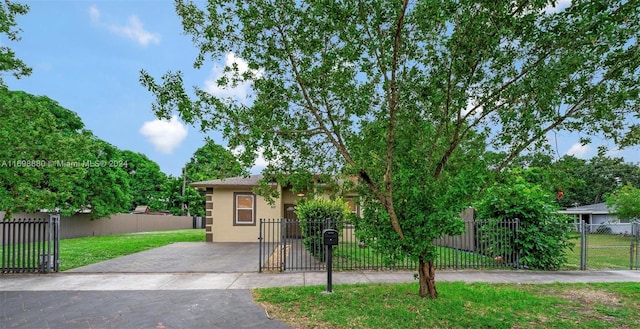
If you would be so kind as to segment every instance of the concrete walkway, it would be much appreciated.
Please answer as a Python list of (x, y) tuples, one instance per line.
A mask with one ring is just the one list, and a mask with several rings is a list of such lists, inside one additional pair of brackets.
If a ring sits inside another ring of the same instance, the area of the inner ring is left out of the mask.
[[(154, 328), (159, 329), (182, 328), (266, 328), (283, 329), (291, 327), (279, 321), (271, 319), (259, 305), (255, 304), (249, 289), (265, 287), (327, 285), (327, 272), (257, 273), (256, 244), (227, 244), (177, 243), (171, 245), (59, 273), (50, 274), (0, 275), (0, 329), (11, 328), (35, 329), (40, 328)], [(467, 282), (510, 283), (640, 282), (640, 271), (573, 271), (543, 272), (515, 271), (436, 271), (436, 282), (458, 281)], [(395, 272), (333, 272), (334, 291), (339, 291), (339, 284), (415, 282), (413, 271)]]
[[(270, 287), (327, 285), (327, 272), (312, 272), (278, 273), (273, 274), (249, 272), (235, 273), (87, 273), (81, 274), (65, 272), (46, 275), (0, 275), (0, 291), (115, 291), (184, 290), (225, 290), (248, 289)], [(640, 271), (564, 271), (548, 272), (526, 271), (441, 271), (436, 272), (436, 282), (451, 282), (455, 281), (468, 282), (511, 283), (554, 283), (558, 282), (571, 283), (606, 282), (640, 282)], [(333, 285), (361, 283), (391, 283), (414, 282), (414, 272), (405, 271), (377, 272), (357, 271), (353, 272), (333, 272)]]

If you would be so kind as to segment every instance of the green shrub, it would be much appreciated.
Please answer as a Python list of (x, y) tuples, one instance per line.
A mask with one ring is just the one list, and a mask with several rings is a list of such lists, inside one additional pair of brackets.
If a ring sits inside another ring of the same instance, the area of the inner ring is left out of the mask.
[(556, 270), (566, 263), (567, 259), (566, 251), (570, 243), (570, 234), (567, 217), (557, 213), (558, 207), (554, 200), (554, 196), (543, 190), (540, 186), (529, 183), (516, 174), (508, 177), (504, 182), (495, 185), (485, 190), (480, 201), (474, 205), (479, 220), (488, 220), (491, 225), (499, 227), (500, 223), (506, 220), (518, 219), (520, 221), (517, 233), (508, 231), (511, 245), (501, 245), (503, 239), (483, 239), (485, 244), (493, 254), (488, 256), (501, 256), (500, 252), (509, 253), (507, 255), (518, 255), (518, 259), (513, 262), (533, 269)]
[(611, 227), (605, 225), (601, 225), (596, 229), (596, 233), (601, 234), (612, 234), (612, 231)]
[(323, 230), (328, 229), (335, 229), (341, 234), (350, 213), (347, 203), (340, 199), (333, 200), (319, 199), (311, 199), (303, 202), (296, 207), (296, 214), (300, 222), (305, 248), (315, 257), (321, 260), (324, 260)]

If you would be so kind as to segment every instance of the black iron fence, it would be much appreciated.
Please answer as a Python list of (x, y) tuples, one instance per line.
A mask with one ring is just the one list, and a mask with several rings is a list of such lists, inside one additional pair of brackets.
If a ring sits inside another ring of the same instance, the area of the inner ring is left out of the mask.
[(0, 220), (0, 273), (25, 273), (29, 272), (40, 273), (44, 273), (57, 272), (59, 268), (59, 237), (60, 215), (50, 215), (49, 218), (41, 219), (14, 219)]
[[(517, 237), (519, 224), (517, 220), (496, 223), (485, 221), (465, 221), (466, 230), (464, 234), (457, 236), (445, 236), (434, 241), (437, 254), (435, 265), (437, 269), (476, 269), (518, 267), (518, 254), (510, 248)], [(319, 251), (313, 239), (317, 232), (304, 232), (298, 220), (290, 219), (260, 219), (259, 271), (316, 271), (325, 270), (324, 253)], [(417, 266), (416, 260), (404, 256), (392, 255), (376, 248), (374, 241), (366, 243), (358, 239), (354, 226), (321, 221), (307, 226), (319, 230), (327, 228), (337, 229), (340, 235), (338, 244), (333, 250), (333, 270), (415, 270)]]

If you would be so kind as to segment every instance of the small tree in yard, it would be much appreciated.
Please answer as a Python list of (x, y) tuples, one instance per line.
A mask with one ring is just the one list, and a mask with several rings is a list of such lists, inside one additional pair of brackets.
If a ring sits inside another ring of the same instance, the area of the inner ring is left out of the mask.
[[(526, 182), (522, 177), (507, 175), (505, 180), (485, 190), (481, 199), (474, 206), (477, 212), (477, 217), (481, 220), (489, 220), (488, 229), (481, 228), (481, 233), (486, 234), (488, 238), (483, 240), (492, 257), (511, 257), (511, 255), (519, 255), (517, 259), (508, 258), (503, 260), (534, 269), (549, 270), (556, 270), (566, 263), (567, 259), (566, 250), (570, 242), (569, 219), (564, 215), (557, 213), (559, 209), (554, 199), (554, 195), (545, 190), (540, 186)], [(511, 230), (497, 232), (501, 229), (500, 223), (506, 220), (514, 220), (519, 219), (519, 224), (517, 233)], [(510, 239), (510, 244), (503, 244), (505, 236)], [(492, 233), (497, 233), (501, 238), (495, 239)]]
[[(384, 246), (419, 261), (420, 296), (436, 297), (433, 238), (462, 230), (459, 214), (475, 196), (484, 182), (487, 167), (499, 172), (524, 151), (548, 146), (547, 133), (558, 130), (600, 133), (623, 146), (638, 143), (640, 127), (625, 120), (637, 113), (640, 81), (639, 2), (622, 0), (572, 1), (569, 7), (558, 11), (549, 6), (554, 1), (505, 1), (417, 0), (325, 1), (209, 0), (203, 7), (191, 1), (177, 0), (176, 7), (186, 33), (191, 35), (200, 52), (193, 65), (201, 69), (209, 59), (226, 59), (226, 63), (213, 88), (194, 88), (193, 94), (184, 87), (182, 72), (168, 72), (159, 83), (143, 70), (140, 80), (158, 99), (152, 108), (157, 117), (170, 118), (176, 111), (185, 122), (198, 125), (203, 131), (219, 130), (230, 147), (245, 150), (240, 159), (250, 166), (259, 153), (272, 164), (269, 168), (284, 174), (300, 170), (337, 176), (342, 173), (358, 177), (365, 194), (366, 227)], [(495, 158), (485, 151), (484, 143), (491, 145)]]
[(303, 243), (305, 247), (312, 255), (321, 260), (324, 260), (323, 232), (326, 229), (336, 229), (340, 234), (350, 213), (347, 203), (340, 199), (333, 200), (319, 199), (312, 199), (303, 202), (297, 206), (295, 211), (300, 223), (303, 236)]
[(640, 219), (640, 189), (636, 188), (630, 184), (626, 184), (612, 194), (607, 199), (607, 205), (610, 207), (615, 208), (615, 212), (618, 218), (625, 219), (636, 220)]

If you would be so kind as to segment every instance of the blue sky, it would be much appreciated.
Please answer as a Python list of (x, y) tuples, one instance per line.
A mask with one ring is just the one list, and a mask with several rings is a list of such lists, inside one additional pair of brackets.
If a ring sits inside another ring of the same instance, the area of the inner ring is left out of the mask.
[[(22, 1), (31, 7), (29, 13), (18, 18), (22, 41), (15, 43), (2, 40), (3, 44), (12, 48), (25, 63), (33, 68), (32, 76), (17, 80), (7, 76), (3, 77), (10, 89), (46, 96), (57, 101), (62, 106), (79, 114), (88, 129), (100, 138), (122, 149), (143, 153), (159, 164), (163, 172), (176, 176), (197, 148), (203, 145), (205, 136), (195, 128), (186, 126), (176, 119), (167, 122), (157, 120), (149, 109), (154, 97), (138, 82), (140, 69), (144, 69), (158, 78), (168, 70), (182, 70), (185, 74), (185, 85), (199, 86), (215, 93), (221, 92), (211, 84), (219, 76), (225, 61), (234, 60), (231, 56), (207, 64), (197, 72), (191, 66), (197, 54), (189, 36), (183, 35), (179, 19), (174, 10), (173, 1), (164, 0), (110, 1)], [(552, 144), (558, 143), (557, 151), (560, 155), (571, 154), (588, 159), (595, 155), (597, 146), (602, 144), (612, 148), (614, 143), (594, 138), (594, 144), (583, 147), (577, 144), (579, 136), (559, 132), (552, 138)], [(622, 152), (612, 151), (612, 156), (624, 156), (627, 161), (640, 162), (640, 149), (634, 148)], [(242, 86), (231, 93), (242, 95), (248, 93), (248, 86)], [(225, 144), (215, 132), (208, 135), (221, 145)], [(264, 164), (257, 162), (257, 169)]]
[[(33, 68), (33, 75), (19, 80), (6, 76), (5, 80), (10, 89), (46, 96), (55, 100), (62, 106), (79, 114), (88, 129), (100, 138), (120, 148), (142, 153), (159, 164), (163, 172), (176, 176), (197, 148), (204, 144), (204, 135), (194, 128), (183, 125), (179, 120), (164, 122), (157, 121), (150, 108), (154, 98), (138, 81), (140, 69), (145, 69), (157, 78), (169, 70), (184, 70), (186, 85), (204, 86), (220, 67), (213, 64), (197, 72), (191, 67), (197, 53), (188, 36), (183, 35), (179, 19), (175, 13), (172, 1), (22, 1), (30, 6), (29, 14), (18, 17), (22, 40), (16, 43), (2, 42), (14, 50), (19, 58)], [(224, 144), (216, 134), (210, 134), (218, 143)]]

